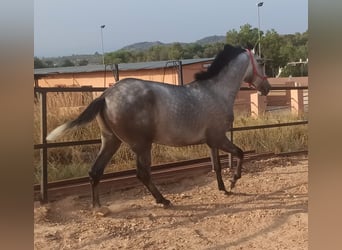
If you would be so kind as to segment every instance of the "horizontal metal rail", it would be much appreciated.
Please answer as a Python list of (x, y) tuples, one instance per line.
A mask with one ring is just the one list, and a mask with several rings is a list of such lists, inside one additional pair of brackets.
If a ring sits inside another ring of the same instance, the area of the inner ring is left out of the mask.
[[(279, 90), (304, 90), (308, 89), (308, 86), (272, 86), (270, 90), (270, 91)], [(252, 88), (246, 87), (241, 87), (240, 90), (245, 91), (249, 91), (253, 90), (255, 91), (257, 90)]]
[(83, 87), (35, 87), (34, 90), (36, 92), (42, 93), (55, 92), (99, 92), (104, 91), (108, 88), (104, 87), (93, 87), (85, 86)]
[(259, 129), (271, 128), (275, 128), (289, 126), (303, 125), (308, 124), (308, 121), (306, 120), (302, 120), (304, 121), (299, 121), (284, 123), (269, 124), (263, 125), (246, 126), (242, 127), (233, 127), (231, 130), (235, 132), (236, 131), (243, 131)]
[(91, 140), (87, 140), (75, 141), (59, 142), (55, 143), (35, 144), (34, 146), (34, 149), (51, 148), (64, 147), (69, 146), (73, 146), (80, 145), (78, 146), (85, 145), (97, 144), (101, 143), (101, 139), (95, 139)]

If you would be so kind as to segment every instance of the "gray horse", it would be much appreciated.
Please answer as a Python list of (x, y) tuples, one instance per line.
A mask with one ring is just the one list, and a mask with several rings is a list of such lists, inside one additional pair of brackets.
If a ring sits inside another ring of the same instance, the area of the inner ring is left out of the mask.
[(69, 130), (89, 123), (96, 117), (101, 130), (101, 137), (102, 145), (97, 157), (89, 173), (92, 193), (92, 201), (93, 207), (100, 206), (98, 185), (107, 164), (123, 142), (128, 144), (136, 156), (137, 178), (144, 184), (154, 197), (157, 202), (169, 207), (170, 201), (164, 198), (152, 181), (151, 176), (151, 148), (153, 143), (171, 146), (183, 146), (201, 144), (207, 144), (210, 148), (212, 163), (216, 173), (218, 188), (228, 194), (221, 176), (221, 167), (219, 159), (219, 149), (238, 157), (238, 162), (230, 187), (232, 189), (240, 177), (244, 152), (226, 137), (226, 133), (231, 127), (234, 119), (233, 110), (234, 101), (242, 82), (247, 82), (263, 95), (267, 95), (271, 87), (263, 72), (263, 68), (257, 61), (256, 56), (250, 50), (225, 44), (223, 51), (217, 55), (207, 71), (196, 73), (194, 81), (183, 86), (178, 86), (131, 78), (123, 79), (103, 92), (101, 96), (93, 100), (85, 110), (74, 120), (66, 123), (53, 130), (47, 137), (48, 141), (54, 140)]

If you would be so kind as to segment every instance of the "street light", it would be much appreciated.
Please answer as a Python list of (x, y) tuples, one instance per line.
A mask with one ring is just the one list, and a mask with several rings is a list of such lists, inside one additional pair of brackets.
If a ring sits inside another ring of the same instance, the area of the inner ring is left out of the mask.
[(101, 25), (100, 27), (101, 29), (101, 36), (102, 50), (102, 56), (103, 66), (105, 64), (104, 61), (104, 53), (103, 38), (103, 30), (105, 27), (105, 25)]
[(259, 8), (263, 6), (263, 2), (259, 2), (257, 5), (258, 15), (258, 36), (259, 44), (258, 42), (259, 50), (259, 57), (261, 57), (261, 44), (260, 29), (260, 15)]

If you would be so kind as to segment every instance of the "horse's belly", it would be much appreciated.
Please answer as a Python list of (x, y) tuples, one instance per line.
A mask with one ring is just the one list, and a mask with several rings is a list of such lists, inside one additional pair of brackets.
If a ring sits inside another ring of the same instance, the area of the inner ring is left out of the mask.
[(205, 136), (204, 131), (198, 130), (196, 131), (178, 128), (174, 128), (169, 130), (159, 131), (155, 134), (154, 141), (156, 143), (164, 145), (173, 146), (183, 146), (201, 144), (205, 142)]

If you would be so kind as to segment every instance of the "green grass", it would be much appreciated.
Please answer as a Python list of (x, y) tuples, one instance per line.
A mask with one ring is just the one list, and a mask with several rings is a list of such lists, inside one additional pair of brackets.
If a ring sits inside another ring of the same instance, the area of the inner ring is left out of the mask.
[[(288, 152), (307, 149), (308, 143), (308, 136), (307, 125), (254, 130), (234, 132), (234, 143), (245, 151), (250, 150), (255, 150), (259, 153), (266, 152)], [(96, 157), (101, 145), (92, 145), (90, 146), (78, 146), (48, 149), (48, 181), (54, 181), (71, 178), (75, 178), (88, 175), (88, 171)], [(48, 98), (48, 131), (49, 131), (61, 124), (76, 117), (82, 107), (77, 108), (88, 102), (82, 103), (83, 99), (73, 93), (65, 93), (61, 96), (52, 98)], [(181, 147), (170, 147), (158, 145), (153, 145), (152, 152), (152, 165), (209, 156), (208, 146), (204, 145)], [(275, 113), (270, 113), (256, 119), (245, 115), (235, 117), (234, 127), (238, 127), (267, 124), (281, 123), (295, 121), (299, 119), (306, 119), (306, 117), (297, 117), (285, 112), (279, 112)], [(135, 156), (127, 146), (123, 144), (106, 168), (105, 172), (110, 172), (128, 169), (135, 168)], [(68, 134), (59, 141), (95, 139), (99, 138), (99, 129), (95, 121), (85, 127)], [(40, 114), (38, 102), (34, 106), (34, 143), (37, 144), (41, 142), (40, 133)], [(40, 183), (40, 154), (39, 150), (35, 150), (34, 155), (34, 183)]]

